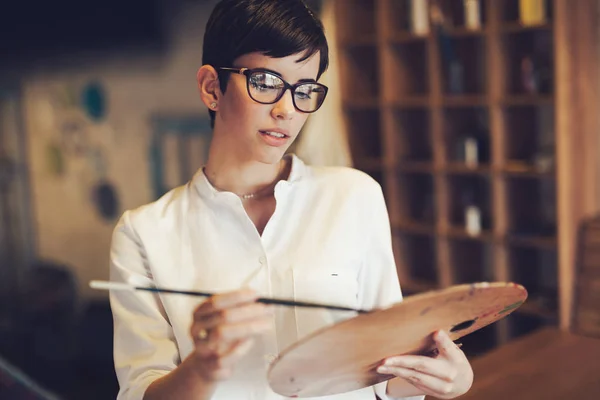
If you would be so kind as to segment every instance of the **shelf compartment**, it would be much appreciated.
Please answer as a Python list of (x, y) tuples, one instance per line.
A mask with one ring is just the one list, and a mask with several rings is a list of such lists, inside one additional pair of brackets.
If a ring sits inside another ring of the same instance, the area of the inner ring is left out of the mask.
[(543, 106), (515, 106), (503, 108), (503, 118), (506, 127), (504, 157), (508, 165), (518, 166), (522, 168), (528, 166), (538, 172), (547, 172), (553, 170), (555, 165), (554, 111), (554, 107), (550, 105)]
[(513, 282), (523, 285), (527, 289), (528, 293), (527, 305), (519, 312), (523, 314), (533, 315), (550, 320), (554, 320), (558, 314), (558, 274), (557, 270), (558, 262), (556, 249), (542, 249), (517, 247), (511, 245), (509, 248), (509, 279)]
[(493, 260), (493, 245), (489, 243), (467, 239), (449, 239), (449, 250), (451, 267), (454, 272), (453, 281), (454, 284), (459, 284), (481, 282), (489, 282), (494, 281)]
[(403, 162), (432, 162), (433, 158), (433, 151), (432, 140), (429, 127), (429, 113), (427, 109), (421, 108), (410, 108), (399, 110), (397, 109), (392, 111), (392, 126), (394, 141), (395, 151), (398, 161)]
[(385, 15), (383, 22), (384, 33), (386, 38), (401, 36), (409, 38), (407, 37), (421, 38), (426, 37), (426, 34), (416, 34), (413, 28), (411, 8), (412, 10), (411, 0), (387, 0), (382, 2), (385, 8), (383, 15)]
[(532, 333), (537, 330), (550, 326), (557, 326), (557, 323), (542, 316), (529, 314), (520, 312), (521, 308), (525, 306), (526, 302), (523, 306), (508, 316), (506, 318), (509, 328), (509, 341), (514, 340)]
[(449, 162), (467, 165), (470, 167), (483, 167), (490, 164), (490, 146), (489, 123), (487, 108), (479, 107), (468, 107), (466, 108), (446, 108), (444, 111), (444, 147), (447, 149), (446, 154), (446, 158)]
[(459, 339), (458, 342), (462, 343), (462, 347), (461, 349), (469, 359), (480, 356), (494, 349), (495, 345), (498, 341), (497, 326), (496, 324), (490, 324), (474, 332)]
[[(350, 104), (359, 101), (377, 101), (379, 96), (379, 80), (380, 75), (378, 53), (377, 46), (365, 45), (344, 48), (340, 50), (340, 59), (342, 80), (346, 82), (352, 82), (352, 84), (342, 85), (343, 91), (342, 93), (344, 101)], [(360, 80), (355, 78), (360, 76)]]
[[(452, 26), (453, 30), (457, 30), (469, 32), (478, 32), (486, 26), (487, 16), (487, 0), (448, 0), (441, 3), (445, 21), (445, 25)], [(475, 6), (469, 10), (478, 11), (478, 15), (479, 27), (467, 25), (466, 11), (467, 11), (466, 7), (468, 2), (473, 3), (468, 6)]]
[(447, 184), (449, 207), (449, 222), (452, 228), (463, 231), (475, 237), (491, 232), (493, 229), (490, 179), (486, 176), (472, 175), (447, 175), (448, 186)]
[(434, 290), (439, 289), (439, 286), (435, 283), (426, 281), (422, 281), (413, 279), (403, 279), (400, 283), (403, 296), (405, 297), (416, 294), (420, 293), (427, 292)]
[(527, 29), (522, 31), (508, 32), (502, 35), (500, 50), (502, 55), (502, 70), (505, 74), (503, 88), (505, 96), (514, 95), (547, 96), (553, 94), (553, 57), (552, 30), (535, 30)]
[(378, 98), (356, 98), (352, 99), (345, 99), (343, 102), (343, 107), (346, 111), (361, 110), (376, 110), (380, 109), (382, 105)]
[(348, 126), (349, 140), (352, 157), (357, 165), (372, 164), (373, 162), (382, 160), (382, 141), (380, 125), (380, 112), (377, 110), (352, 110), (346, 112), (346, 117), (349, 122)]
[(454, 37), (445, 35), (440, 37), (440, 45), (442, 68), (442, 81), (444, 92), (448, 96), (461, 95), (481, 95), (487, 93), (486, 84), (487, 80), (486, 77), (485, 38), (478, 36), (466, 36)]
[(400, 233), (396, 232), (393, 236), (394, 250), (397, 263), (399, 269), (404, 272), (403, 275), (408, 277), (409, 282), (418, 282), (420, 287), (424, 289), (437, 287), (438, 281), (436, 266), (436, 242), (434, 237), (430, 235), (424, 234)]
[(428, 69), (427, 42), (423, 41), (391, 44), (387, 44), (384, 54), (384, 99), (393, 102), (399, 102), (403, 100), (417, 97), (428, 96), (430, 89), (428, 75), (427, 73)]
[[(520, 0), (499, 0), (501, 20), (505, 24), (517, 24), (524, 27), (532, 25), (532, 23), (528, 23), (529, 19), (528, 17), (529, 13), (521, 15)], [(552, 1), (546, 0), (539, 0), (542, 4), (544, 12), (540, 14), (544, 19), (539, 22), (534, 25), (543, 25), (553, 21), (553, 14)]]
[(405, 172), (397, 171), (397, 193), (396, 197), (397, 201), (391, 205), (394, 215), (394, 221), (397, 221), (409, 224), (414, 223), (434, 227), (436, 218), (435, 211), (435, 201), (434, 182), (433, 175), (428, 173), (419, 173)]
[(374, 180), (378, 182), (382, 189), (386, 198), (386, 202), (388, 202), (392, 200), (390, 197), (386, 187), (384, 173), (383, 171), (379, 169), (369, 168), (364, 168), (361, 170), (371, 176)]
[(338, 20), (344, 23), (338, 23), (338, 27), (340, 40), (343, 44), (360, 42), (371, 38), (375, 39), (377, 35), (376, 15), (377, 15), (376, 2), (369, 0), (345, 0), (344, 6), (336, 7), (336, 12)]
[(556, 196), (556, 181), (552, 179), (544, 179), (525, 177), (508, 177), (506, 183), (507, 209), (511, 211), (507, 215), (507, 224), (508, 234), (511, 239), (523, 243), (541, 238), (551, 239), (556, 237), (556, 215), (557, 211)]

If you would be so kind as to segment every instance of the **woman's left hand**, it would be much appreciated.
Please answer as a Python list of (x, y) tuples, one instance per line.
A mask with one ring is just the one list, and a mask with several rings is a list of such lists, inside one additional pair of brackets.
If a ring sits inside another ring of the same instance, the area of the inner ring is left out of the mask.
[(378, 373), (394, 375), (409, 382), (425, 394), (444, 399), (451, 399), (464, 394), (470, 389), (473, 381), (473, 372), (470, 364), (464, 353), (450, 338), (445, 331), (437, 331), (433, 336), (440, 354), (435, 358), (424, 356), (410, 355), (396, 356), (386, 359), (383, 365), (376, 369)]

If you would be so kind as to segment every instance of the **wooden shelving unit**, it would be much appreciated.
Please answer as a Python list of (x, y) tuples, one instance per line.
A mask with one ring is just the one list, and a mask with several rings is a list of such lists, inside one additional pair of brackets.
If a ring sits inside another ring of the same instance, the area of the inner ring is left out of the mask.
[[(431, 20), (429, 33), (417, 36), (411, 32), (410, 0), (337, 0), (336, 16), (344, 107), (355, 166), (369, 173), (383, 185), (389, 208), (399, 275), (405, 295), (465, 282), (486, 281), (512, 281), (524, 284), (530, 292), (529, 302), (513, 316), (472, 335), (474, 353), (487, 350), (544, 324), (559, 324), (566, 329), (569, 320), (575, 231), (579, 217), (598, 207), (596, 195), (589, 192), (595, 172), (582, 179), (573, 162), (593, 140), (591, 130), (599, 120), (585, 113), (598, 107), (598, 96), (574, 87), (572, 81), (563, 78), (586, 62), (585, 70), (598, 74), (597, 58), (574, 57), (568, 43), (579, 37), (578, 50), (596, 51), (591, 28), (574, 17), (593, 10), (593, 1), (548, 0), (546, 22), (529, 27), (519, 21), (519, 0), (481, 0), (481, 29), (469, 29), (464, 26), (463, 0), (431, 0), (428, 5), (442, 11), (444, 32)], [(534, 57), (539, 84), (536, 90), (528, 90), (521, 77), (525, 58)], [(480, 233), (467, 233), (465, 206), (474, 204), (480, 212)], [(466, 164), (463, 150), (465, 135), (477, 139), (477, 164)], [(589, 129), (573, 140), (571, 130), (583, 113), (589, 116), (578, 127)], [(584, 162), (586, 167), (596, 168), (596, 153), (588, 150)]]

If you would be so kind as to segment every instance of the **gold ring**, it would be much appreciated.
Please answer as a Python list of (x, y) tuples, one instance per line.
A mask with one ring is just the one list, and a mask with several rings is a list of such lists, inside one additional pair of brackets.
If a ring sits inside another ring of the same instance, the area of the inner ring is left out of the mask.
[(206, 329), (201, 329), (198, 334), (198, 339), (202, 341), (207, 339), (208, 335), (208, 333)]

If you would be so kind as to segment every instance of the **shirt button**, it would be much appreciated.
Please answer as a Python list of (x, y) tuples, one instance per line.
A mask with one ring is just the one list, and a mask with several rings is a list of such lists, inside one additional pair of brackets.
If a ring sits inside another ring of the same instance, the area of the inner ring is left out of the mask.
[(259, 263), (263, 265), (265, 265), (267, 261), (266, 259), (267, 258), (263, 256), (259, 258)]

